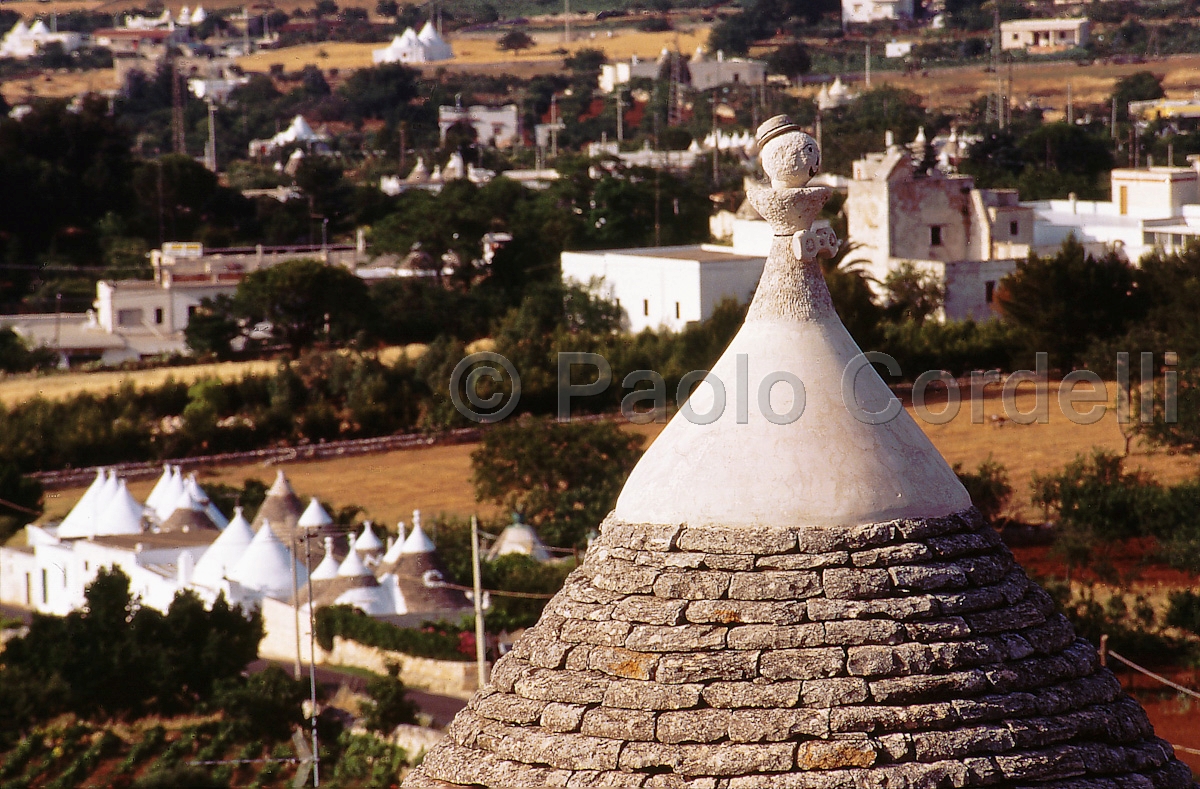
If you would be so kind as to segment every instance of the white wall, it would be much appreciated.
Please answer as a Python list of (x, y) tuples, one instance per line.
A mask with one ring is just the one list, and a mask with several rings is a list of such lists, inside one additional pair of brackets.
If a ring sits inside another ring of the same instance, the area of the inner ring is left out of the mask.
[[(655, 249), (584, 252), (564, 252), (561, 257), (563, 278), (585, 285), (595, 279), (603, 279), (602, 291), (606, 297), (616, 300), (624, 312), (627, 330), (635, 333), (647, 328), (680, 331), (690, 322), (704, 320), (712, 314), (713, 307), (727, 296), (743, 302), (750, 296), (761, 274), (765, 259), (732, 254), (729, 247), (704, 246), (664, 248), (671, 256), (655, 255)], [(687, 258), (688, 250), (694, 250), (696, 258)], [(725, 259), (712, 259), (721, 254), (727, 255)]]

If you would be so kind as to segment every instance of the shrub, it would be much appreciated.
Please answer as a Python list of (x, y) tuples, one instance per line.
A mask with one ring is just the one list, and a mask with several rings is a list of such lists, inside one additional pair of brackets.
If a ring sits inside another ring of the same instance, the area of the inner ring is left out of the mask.
[(988, 521), (994, 521), (1007, 506), (1014, 490), (1009, 482), (1006, 467), (990, 458), (981, 462), (975, 472), (966, 472), (962, 470), (962, 463), (954, 464), (954, 471), (967, 490), (973, 503)]
[(365, 645), (416, 656), (435, 659), (464, 661), (473, 660), (474, 654), (466, 655), (459, 650), (459, 631), (444, 625), (426, 624), (421, 629), (405, 628), (374, 619), (349, 606), (340, 605), (318, 609), (316, 619), (316, 638), (322, 649), (332, 650), (335, 636), (340, 636)]

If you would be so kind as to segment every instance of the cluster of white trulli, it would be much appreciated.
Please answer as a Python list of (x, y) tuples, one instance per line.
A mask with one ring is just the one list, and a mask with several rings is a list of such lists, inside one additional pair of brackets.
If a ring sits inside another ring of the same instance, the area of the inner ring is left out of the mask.
[(43, 21), (39, 19), (27, 26), (23, 20), (18, 20), (10, 30), (0, 40), (0, 58), (27, 59), (40, 53), (48, 44), (57, 43), (68, 53), (77, 49), (82, 45), (82, 36), (75, 32), (61, 32), (51, 31)]
[(431, 22), (427, 21), (418, 34), (410, 26), (401, 35), (395, 36), (387, 47), (373, 50), (373, 62), (377, 64), (390, 63), (424, 63), (448, 60), (454, 57), (452, 49), (439, 34)]
[(329, 531), (334, 521), (315, 497), (304, 507), (281, 470), (251, 523), (238, 507), (232, 520), (227, 520), (195, 479), (168, 465), (143, 504), (111, 470), (103, 471), (60, 523), (25, 527), (25, 545), (0, 547), (0, 602), (61, 615), (84, 606), (86, 588), (103, 567), (119, 567), (131, 580), (131, 589), (143, 604), (166, 611), (178, 591), (189, 590), (210, 602), (222, 594), (230, 602), (263, 608), (266, 627), (294, 626), (293, 606), (307, 607), (308, 564), (315, 565), (312, 573), (314, 601), (318, 606), (347, 604), (375, 616), (455, 617), (471, 605), (462, 592), (445, 587), (433, 543), (422, 530), (418, 511), (408, 536), (400, 523), (400, 539), (382, 542), (368, 523), (352, 538), (307, 539)]

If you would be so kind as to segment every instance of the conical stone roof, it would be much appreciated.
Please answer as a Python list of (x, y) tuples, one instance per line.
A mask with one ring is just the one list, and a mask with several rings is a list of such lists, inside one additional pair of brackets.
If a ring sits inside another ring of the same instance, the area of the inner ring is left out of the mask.
[[(750, 393), (773, 371), (803, 371), (809, 412), (772, 432), (752, 398), (747, 413), (729, 403), (736, 422), (680, 425), (679, 413), (635, 469), (593, 550), (509, 653), (404, 787), (687, 787), (711, 789), (911, 789), (979, 786), (1054, 789), (1173, 789), (1193, 786), (1190, 771), (1154, 733), (1145, 715), (1038, 585), (1030, 582), (995, 532), (970, 505), (935, 450), (911, 431), (904, 412), (888, 423), (852, 426), (829, 410), (830, 389), (841, 389), (843, 354), (857, 349), (833, 313), (817, 261), (805, 244), (812, 218), (789, 214), (800, 202), (818, 208), (826, 197), (804, 185), (819, 163), (819, 151), (785, 118), (772, 118), (759, 131), (762, 159), (774, 186), (750, 194), (778, 234), (746, 324), (713, 370), (735, 371), (746, 353)], [(858, 399), (867, 411), (880, 411), (890, 396), (868, 365), (859, 375)], [(769, 389), (773, 413), (790, 411)], [(726, 486), (729, 499), (720, 501), (708, 485)]]
[(289, 546), (292, 542), (295, 528), (305, 508), (295, 493), (282, 470), (278, 470), (276, 478), (266, 495), (252, 523), (252, 528), (257, 532), (264, 523), (269, 523), (279, 540)]

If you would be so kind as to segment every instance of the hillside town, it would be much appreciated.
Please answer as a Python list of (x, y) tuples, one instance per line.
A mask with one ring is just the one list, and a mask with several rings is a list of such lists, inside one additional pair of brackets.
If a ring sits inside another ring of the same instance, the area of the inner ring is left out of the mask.
[(1191, 787), (1200, 771), (1200, 591), (1200, 6), (1193, 0), (609, 0), (345, 4), (328, 0), (182, 6), (43, 0), (0, 7), (0, 654), (0, 787), (702, 787)]

